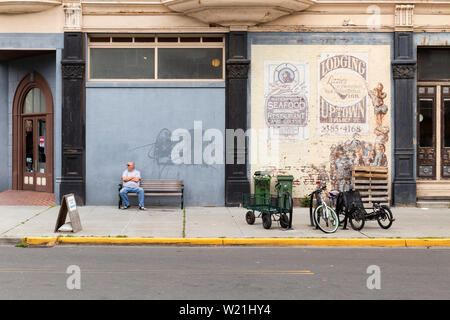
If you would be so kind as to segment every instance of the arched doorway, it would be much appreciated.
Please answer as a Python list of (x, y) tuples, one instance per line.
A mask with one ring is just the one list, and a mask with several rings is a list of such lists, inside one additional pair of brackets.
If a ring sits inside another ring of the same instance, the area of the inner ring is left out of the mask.
[(36, 73), (31, 73), (24, 78), (18, 86), (14, 97), (13, 106), (13, 175), (12, 187), (16, 190), (25, 190), (45, 192), (53, 193), (53, 102), (51, 90), (44, 78)]

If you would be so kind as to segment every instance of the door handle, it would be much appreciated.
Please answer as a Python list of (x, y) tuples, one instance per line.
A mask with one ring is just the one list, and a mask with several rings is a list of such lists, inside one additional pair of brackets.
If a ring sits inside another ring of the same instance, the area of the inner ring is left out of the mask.
[(34, 171), (37, 172), (37, 160), (35, 160), (35, 162)]

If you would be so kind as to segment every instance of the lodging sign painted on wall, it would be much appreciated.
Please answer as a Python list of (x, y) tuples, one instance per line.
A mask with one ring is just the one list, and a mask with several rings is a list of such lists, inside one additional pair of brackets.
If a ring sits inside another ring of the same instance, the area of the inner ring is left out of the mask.
[(348, 135), (368, 133), (368, 118), (367, 109), (368, 101), (366, 88), (368, 77), (368, 55), (361, 53), (323, 53), (320, 57), (318, 65), (319, 69), (318, 97), (319, 111), (319, 131), (321, 135)]
[(267, 126), (270, 130), (270, 135), (271, 139), (287, 140), (304, 140), (309, 138), (309, 132), (307, 126), (308, 121), (309, 99), (309, 66), (307, 63), (295, 62), (266, 62), (265, 67), (265, 121)]

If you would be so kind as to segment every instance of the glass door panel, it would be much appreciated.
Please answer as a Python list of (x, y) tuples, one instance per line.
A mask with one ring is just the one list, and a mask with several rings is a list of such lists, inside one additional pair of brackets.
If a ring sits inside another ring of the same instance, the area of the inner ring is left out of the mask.
[(37, 151), (38, 149), (37, 155), (38, 153), (37, 162), (37, 172), (43, 174), (47, 173), (46, 172), (46, 120), (44, 119), (38, 119), (37, 122), (38, 128)]
[(33, 120), (29, 119), (26, 119), (24, 124), (25, 136), (25, 172), (29, 172), (30, 173), (34, 171), (34, 165), (33, 167), (34, 157), (34, 139)]
[(35, 191), (46, 191), (48, 182), (47, 171), (47, 152), (48, 148), (47, 141), (47, 132), (46, 119), (41, 117), (35, 119), (37, 128), (36, 133), (36, 142), (35, 146), (36, 150), (36, 171), (35, 176), (36, 180)]
[(34, 177), (35, 167), (35, 132), (34, 128), (35, 128), (33, 119), (29, 119), (25, 118), (23, 124), (23, 132), (24, 146), (23, 155), (24, 175), (23, 186), (24, 190), (34, 190), (34, 185), (35, 181)]
[(435, 87), (419, 87), (418, 112), (417, 120), (418, 122), (417, 128), (418, 146), (418, 177), (424, 179), (436, 179), (436, 104)]

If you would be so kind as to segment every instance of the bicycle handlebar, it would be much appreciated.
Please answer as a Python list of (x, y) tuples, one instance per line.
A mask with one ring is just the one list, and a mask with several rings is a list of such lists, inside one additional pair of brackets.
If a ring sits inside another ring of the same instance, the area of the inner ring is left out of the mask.
[(322, 192), (327, 189), (327, 186), (325, 185), (321, 185), (323, 186), (320, 186), (314, 191), (310, 194), (307, 196), (311, 197), (311, 196)]

